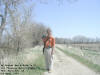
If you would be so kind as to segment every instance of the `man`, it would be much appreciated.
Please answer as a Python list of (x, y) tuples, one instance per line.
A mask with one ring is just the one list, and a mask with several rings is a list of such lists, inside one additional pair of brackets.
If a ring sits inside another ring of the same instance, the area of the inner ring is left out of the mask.
[(46, 68), (48, 71), (50, 73), (53, 67), (53, 57), (55, 44), (55, 40), (52, 35), (51, 32), (51, 31), (48, 27), (47, 32), (47, 36), (44, 38), (42, 38), (44, 43), (44, 53), (46, 65)]

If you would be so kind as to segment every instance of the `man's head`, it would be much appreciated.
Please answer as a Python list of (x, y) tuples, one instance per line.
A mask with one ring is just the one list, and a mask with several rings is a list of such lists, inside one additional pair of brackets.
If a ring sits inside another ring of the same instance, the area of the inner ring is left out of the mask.
[(48, 28), (47, 31), (48, 36), (51, 36), (51, 32), (52, 33), (50, 28)]

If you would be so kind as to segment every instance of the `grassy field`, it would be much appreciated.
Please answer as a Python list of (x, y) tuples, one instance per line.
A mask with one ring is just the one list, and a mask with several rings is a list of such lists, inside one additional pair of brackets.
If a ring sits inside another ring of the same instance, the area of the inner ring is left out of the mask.
[(65, 46), (67, 45), (57, 45), (56, 47), (60, 50), (64, 52), (66, 54), (72, 57), (83, 64), (87, 66), (93, 70), (97, 72), (100, 72), (100, 62), (99, 64), (100, 60), (99, 61), (100, 58), (100, 54), (99, 53), (95, 51), (85, 50), (81, 50), (77, 48), (69, 47), (69, 48)]
[(29, 63), (35, 65), (33, 66), (33, 70), (27, 70), (24, 72), (20, 73), (20, 75), (43, 75), (44, 70), (45, 72), (44, 65), (44, 60), (43, 56), (41, 52), (41, 50), (37, 49), (34, 51), (32, 52), (35, 53), (37, 55), (37, 59), (36, 57), (35, 61), (32, 62), (34, 63)]
[[(20, 53), (16, 56), (12, 55), (14, 56), (10, 55), (9, 57), (3, 59), (1, 65), (3, 62), (4, 66), (5, 64), (8, 65), (6, 64), (17, 65), (29, 65), (26, 67), (27, 66), (22, 67), (24, 66), (17, 66), (17, 68), (21, 67), (22, 68), (26, 68), (23, 70), (24, 69), (19, 69), (19, 70), (15, 72), (14, 70), (14, 72), (10, 71), (12, 72), (8, 75), (43, 75), (44, 70), (45, 72), (44, 65), (44, 60), (43, 55), (41, 49), (42, 51), (42, 48), (38, 49), (40, 47), (34, 47), (36, 48), (27, 49), (23, 52)], [(6, 72), (8, 72), (7, 69)], [(15, 74), (16, 73), (18, 74)]]

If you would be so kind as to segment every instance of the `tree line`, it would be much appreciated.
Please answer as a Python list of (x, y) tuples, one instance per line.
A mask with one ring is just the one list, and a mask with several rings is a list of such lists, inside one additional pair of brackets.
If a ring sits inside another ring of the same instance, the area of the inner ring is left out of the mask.
[(90, 38), (85, 36), (79, 35), (77, 36), (72, 37), (74, 38), (57, 38), (56, 36), (56, 43), (59, 44), (96, 44), (100, 43), (100, 38), (96, 37), (97, 38)]
[(0, 0), (0, 54), (3, 55), (8, 55), (12, 54), (16, 53), (15, 54), (19, 53), (19, 52), (24, 50), (25, 48), (29, 48), (33, 47), (37, 45), (41, 45), (42, 44), (42, 40), (41, 39), (42, 35), (46, 33), (47, 26), (46, 28), (45, 25), (41, 23), (35, 22), (33, 14), (34, 7), (34, 3), (31, 5), (27, 6), (27, 3), (25, 6), (25, 3), (29, 0)]

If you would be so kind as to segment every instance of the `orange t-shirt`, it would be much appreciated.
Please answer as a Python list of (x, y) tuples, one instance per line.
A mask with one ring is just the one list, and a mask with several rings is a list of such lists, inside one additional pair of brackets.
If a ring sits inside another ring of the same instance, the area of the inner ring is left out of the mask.
[(48, 37), (44, 38), (43, 41), (45, 43), (45, 47), (48, 48), (50, 45), (50, 47), (54, 47), (55, 45), (55, 40), (51, 35), (48, 40)]

